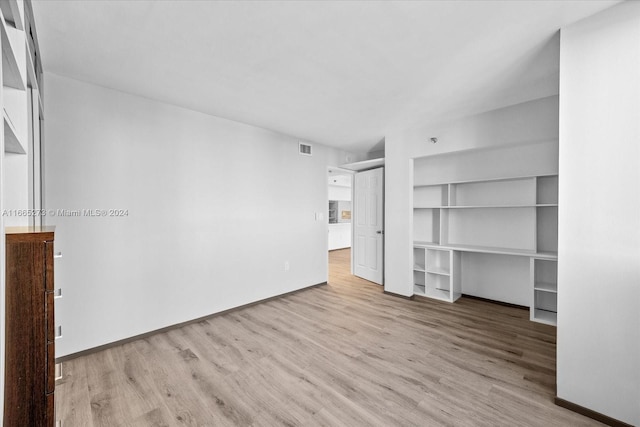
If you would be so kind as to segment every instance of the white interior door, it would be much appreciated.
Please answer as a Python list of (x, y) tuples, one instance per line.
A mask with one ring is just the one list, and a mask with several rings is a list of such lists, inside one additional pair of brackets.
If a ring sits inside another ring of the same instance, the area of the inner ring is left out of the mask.
[(366, 171), (355, 174), (354, 235), (353, 249), (354, 261), (354, 275), (379, 284), (383, 284), (383, 246), (384, 242), (383, 213), (384, 200), (383, 195), (383, 167)]

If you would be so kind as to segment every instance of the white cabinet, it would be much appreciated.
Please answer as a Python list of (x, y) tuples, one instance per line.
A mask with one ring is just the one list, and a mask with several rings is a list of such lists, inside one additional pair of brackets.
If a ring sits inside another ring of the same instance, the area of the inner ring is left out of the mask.
[(340, 223), (338, 224), (328, 224), (328, 249), (333, 250), (347, 248), (351, 247), (351, 223)]
[(460, 269), (460, 252), (445, 249), (416, 247), (414, 250), (414, 293), (418, 295), (425, 296), (450, 302), (453, 302), (461, 296)]
[(330, 200), (328, 203), (328, 220), (329, 224), (334, 224), (338, 222), (337, 216), (338, 214), (338, 201)]
[[(554, 324), (557, 302), (557, 252), (558, 178), (555, 174), (543, 175), (517, 176), (461, 181), (426, 183), (418, 182), (414, 183), (414, 208), (413, 221), (414, 243), (414, 294), (453, 302), (463, 293), (531, 307), (531, 320)], [(491, 278), (483, 283), (482, 276)]]

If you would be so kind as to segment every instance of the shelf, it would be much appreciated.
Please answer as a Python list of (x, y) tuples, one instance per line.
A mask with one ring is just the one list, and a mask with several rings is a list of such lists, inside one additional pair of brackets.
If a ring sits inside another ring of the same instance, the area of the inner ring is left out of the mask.
[(24, 29), (23, 23), (18, 4), (17, 0), (2, 0), (0, 3), (0, 9), (3, 15), (4, 21), (13, 23), (16, 28), (20, 30)]
[(557, 284), (553, 283), (540, 282), (536, 282), (534, 288), (534, 290), (542, 292), (545, 292), (557, 294)]
[[(439, 242), (427, 241), (414, 241), (414, 248), (418, 248), (423, 249), (427, 248), (432, 249), (439, 249), (441, 246), (437, 243)], [(442, 249), (446, 249), (448, 248), (444, 248)]]
[(559, 204), (532, 204), (530, 205), (485, 205), (463, 206), (415, 206), (414, 209), (468, 209), (505, 208), (530, 208), (553, 207), (557, 207)]
[(447, 302), (451, 302), (450, 296), (448, 291), (435, 290), (431, 290), (428, 292), (426, 292), (424, 287), (416, 284), (414, 287), (414, 295), (425, 297)]
[(437, 182), (426, 184), (414, 184), (414, 188), (417, 187), (427, 187), (440, 185), (451, 184), (459, 184), (474, 183), (487, 182), (504, 181), (508, 181), (526, 179), (538, 177), (549, 177), (558, 176), (558, 174), (542, 174), (540, 175), (529, 175), (506, 177), (487, 178), (479, 179), (467, 180), (455, 181)]
[(384, 166), (385, 160), (384, 158), (380, 158), (376, 159), (373, 159), (357, 162), (345, 164), (339, 166), (340, 168), (354, 171), (358, 172), (376, 168)]
[[(451, 251), (447, 250), (441, 250), (430, 248), (426, 250), (426, 272), (432, 274), (440, 276), (444, 276), (448, 277), (451, 273), (451, 266), (450, 261)], [(449, 281), (447, 278), (447, 282)]]
[(557, 325), (557, 313), (555, 312), (544, 310), (538, 309), (534, 309), (534, 315), (533, 319), (538, 322), (547, 324), (555, 326)]
[(531, 301), (531, 320), (554, 325), (556, 324), (556, 314), (558, 306), (557, 300), (558, 296), (557, 275), (557, 262), (554, 260), (543, 260), (531, 259), (531, 280), (533, 291)]
[(430, 242), (436, 244), (440, 242), (440, 213), (447, 211), (423, 209), (424, 210), (413, 210), (413, 240)]
[(3, 113), (4, 119), (4, 125), (5, 153), (26, 154), (26, 152), (23, 147), (18, 138), (14, 127), (5, 110)]
[(544, 177), (538, 177), (536, 181), (536, 203), (543, 203), (541, 204), (551, 203), (558, 204), (558, 176), (546, 176)]
[(439, 249), (460, 251), (463, 252), (470, 252), (509, 255), (524, 256), (540, 259), (557, 259), (557, 252), (537, 252), (533, 251), (508, 248), (503, 248), (489, 247), (465, 245), (440, 245), (427, 242), (414, 241), (414, 247), (419, 248)]
[(438, 275), (449, 276), (450, 276), (450, 272), (448, 270), (441, 268), (429, 268), (425, 270), (427, 271), (425, 272)]
[(3, 86), (9, 86), (21, 90), (25, 90), (24, 82), (18, 64), (15, 52), (7, 32), (7, 28), (3, 18), (0, 23), (0, 33), (2, 48), (2, 72)]
[(448, 200), (449, 196), (448, 185), (437, 185), (433, 186), (426, 186), (414, 188), (413, 193), (413, 197), (414, 205), (431, 206), (445, 206), (449, 204)]

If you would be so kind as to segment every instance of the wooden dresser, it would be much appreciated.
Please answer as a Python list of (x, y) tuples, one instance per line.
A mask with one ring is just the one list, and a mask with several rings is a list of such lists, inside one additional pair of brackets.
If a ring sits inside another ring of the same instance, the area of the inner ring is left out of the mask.
[(53, 269), (54, 227), (6, 227), (6, 317), (4, 426), (53, 426), (55, 422), (54, 414), (55, 362), (54, 280)]

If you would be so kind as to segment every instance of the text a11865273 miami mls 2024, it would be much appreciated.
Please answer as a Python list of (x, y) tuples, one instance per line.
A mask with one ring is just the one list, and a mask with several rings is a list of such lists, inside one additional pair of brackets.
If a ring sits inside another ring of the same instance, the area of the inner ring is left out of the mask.
[(87, 217), (125, 217), (129, 216), (129, 209), (6, 209), (2, 211), (2, 216), (7, 217)]

